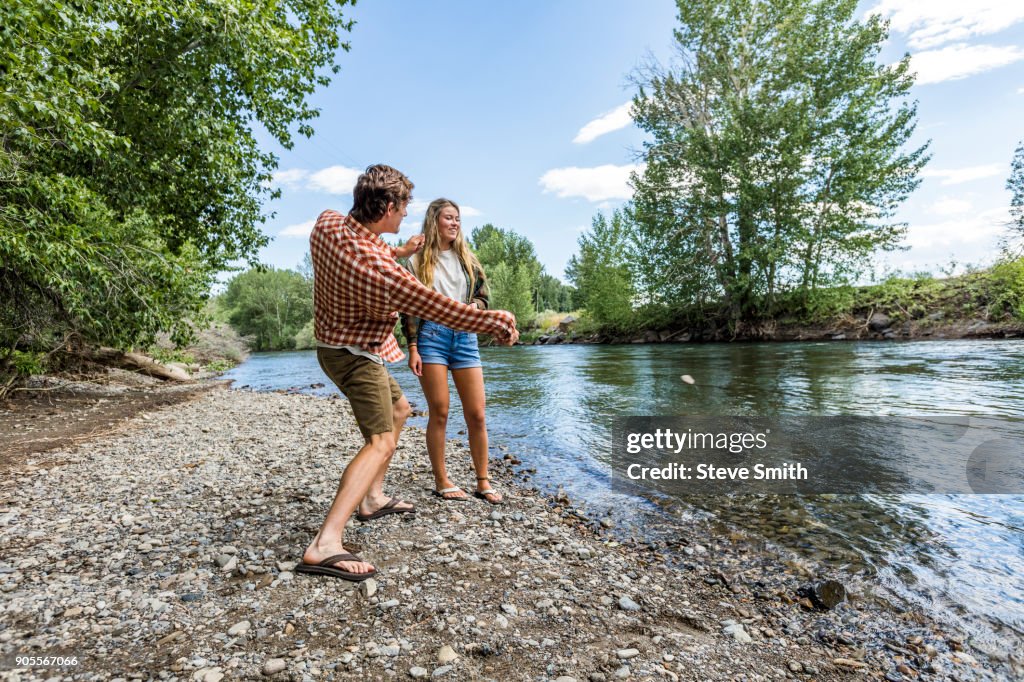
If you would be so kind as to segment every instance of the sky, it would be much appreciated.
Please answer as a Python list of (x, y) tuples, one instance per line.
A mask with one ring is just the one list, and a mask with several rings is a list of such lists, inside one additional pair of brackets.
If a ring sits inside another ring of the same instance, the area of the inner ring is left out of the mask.
[[(651, 59), (670, 65), (673, 54), (672, 30), (678, 25), (675, 3), (669, 0), (565, 0), (483, 3), (472, 0), (361, 0), (347, 12), (356, 23), (347, 39), (352, 51), (339, 53), (340, 72), (311, 98), (321, 110), (312, 139), (298, 138), (290, 151), (262, 135), (261, 144), (281, 158), (275, 181), (284, 194), (264, 207), (275, 214), (262, 228), (273, 241), (258, 254), (261, 262), (281, 268), (297, 268), (308, 248), (308, 234), (318, 213), (329, 207), (347, 213), (356, 176), (368, 165), (385, 162), (404, 172), (416, 185), (401, 239), (419, 232), (427, 203), (443, 196), (461, 205), (464, 230), (488, 223), (528, 236), (547, 272), (564, 280), (565, 267), (597, 212), (610, 212), (629, 200), (628, 173), (638, 166), (645, 136), (630, 120), (627, 107), (634, 93), (629, 76)], [(1024, 135), (1024, 3), (1019, 0), (869, 0), (859, 5), (858, 16), (875, 11), (891, 19), (891, 33), (879, 60), (893, 63), (909, 52), (918, 78), (910, 95), (920, 103), (913, 147), (930, 140), (932, 159), (922, 173), (923, 181), (895, 217), (909, 226), (904, 250), (878, 256), (878, 273), (931, 271), (935, 273), (993, 262), (1008, 221), (1009, 192), (1005, 188), (1014, 150)]]

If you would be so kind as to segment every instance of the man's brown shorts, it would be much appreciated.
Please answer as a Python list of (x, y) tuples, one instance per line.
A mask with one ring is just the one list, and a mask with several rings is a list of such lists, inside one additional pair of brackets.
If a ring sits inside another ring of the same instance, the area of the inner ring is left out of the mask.
[(394, 427), (393, 406), (403, 395), (400, 387), (384, 366), (364, 356), (353, 354), (347, 350), (317, 347), (317, 357), (322, 369), (348, 399), (361, 432), (367, 441), (372, 435), (392, 432)]

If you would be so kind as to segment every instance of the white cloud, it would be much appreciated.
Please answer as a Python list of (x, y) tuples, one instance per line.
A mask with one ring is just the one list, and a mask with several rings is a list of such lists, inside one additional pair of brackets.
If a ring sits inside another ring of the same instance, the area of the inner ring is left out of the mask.
[(970, 45), (959, 43), (935, 50), (928, 50), (913, 54), (911, 58), (911, 69), (917, 72), (916, 84), (921, 85), (960, 79), (1017, 62), (1024, 59), (1024, 50), (1014, 46)]
[(473, 207), (465, 205), (460, 205), (460, 215), (463, 217), (476, 217), (482, 215), (481, 211)]
[(408, 206), (408, 215), (407, 220), (416, 217), (420, 217), (425, 215), (426, 211), (429, 206), (430, 202), (418, 199), (414, 199)]
[(273, 176), (274, 184), (279, 184), (289, 188), (297, 188), (309, 175), (308, 170), (297, 168), (280, 171), (274, 171)]
[(1022, 87), (1017, 90), (1017, 94), (1024, 94), (1024, 87)]
[(287, 226), (278, 233), (278, 236), (290, 238), (305, 238), (309, 236), (315, 224), (315, 220), (309, 220), (309, 221), (297, 224)]
[(921, 172), (921, 176), (927, 178), (931, 177), (942, 178), (942, 185), (946, 186), (959, 184), (1000, 175), (1009, 170), (1000, 164), (987, 164), (987, 165), (967, 167), (955, 169), (925, 169)]
[(632, 122), (631, 112), (632, 102), (628, 102), (602, 115), (583, 126), (573, 140), (574, 143), (581, 144), (588, 143), (601, 136), (629, 126)]
[(341, 166), (331, 166), (309, 175), (309, 187), (314, 190), (340, 195), (346, 195), (351, 194), (358, 178), (363, 171)]
[[(915, 250), (929, 251), (946, 250), (958, 255), (961, 249), (975, 260), (987, 253), (990, 257), (995, 255), (995, 246), (998, 240), (1005, 232), (1009, 217), (1008, 211), (1005, 207), (986, 210), (969, 218), (951, 220), (928, 224), (910, 224), (904, 244)], [(970, 259), (957, 258), (967, 263)]]
[(956, 215), (960, 215), (968, 212), (972, 207), (971, 202), (966, 200), (958, 199), (947, 197), (943, 197), (930, 206), (927, 210), (932, 214), (945, 216)]
[(599, 202), (617, 199), (628, 199), (632, 197), (632, 190), (629, 185), (629, 178), (632, 171), (641, 172), (644, 166), (635, 164), (619, 166), (608, 164), (590, 168), (569, 167), (549, 170), (538, 180), (546, 192), (555, 193), (559, 198), (582, 197), (593, 202)]
[(908, 45), (914, 49), (932, 48), (949, 42), (966, 40), (972, 37), (997, 33), (1024, 19), (1024, 4), (1018, 0), (973, 0), (966, 2), (959, 0), (881, 0), (868, 11), (890, 17), (893, 31), (907, 34)]

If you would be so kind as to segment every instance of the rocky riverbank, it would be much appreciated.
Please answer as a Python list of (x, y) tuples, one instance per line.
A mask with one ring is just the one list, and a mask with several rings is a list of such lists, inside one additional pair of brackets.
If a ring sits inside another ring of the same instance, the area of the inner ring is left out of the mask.
[(711, 342), (734, 341), (883, 341), (981, 339), (1010, 339), (1024, 337), (1024, 323), (1013, 320), (992, 321), (976, 318), (948, 320), (940, 312), (919, 320), (898, 320), (881, 313), (874, 313), (869, 316), (852, 316), (836, 320), (827, 324), (805, 324), (783, 321), (769, 321), (736, 331), (723, 327), (650, 329), (629, 334), (615, 334), (601, 333), (576, 334), (570, 325), (537, 337), (532, 343), (539, 345), (555, 345), (567, 343), (595, 343), (618, 344)]
[[(848, 600), (832, 605), (841, 587), (795, 569), (731, 536), (680, 538), (682, 561), (672, 565), (598, 521), (585, 518), (565, 499), (550, 499), (520, 485), (507, 460), (495, 460), (493, 476), (509, 502), (495, 508), (481, 501), (443, 502), (428, 495), (432, 481), (420, 431), (408, 427), (390, 470), (386, 490), (416, 503), (419, 513), (352, 524), (345, 538), (381, 571), (374, 580), (356, 585), (294, 573), (294, 566), (330, 503), (344, 462), (361, 441), (344, 400), (217, 389), (176, 405), (140, 412), (113, 433), (20, 460), (0, 473), (0, 668), (3, 679), (332, 680), (440, 679), (499, 680), (684, 680), (1009, 679), (1024, 672), (1015, 660), (990, 661), (920, 613), (889, 611), (870, 598), (870, 587), (847, 582)], [(16, 665), (18, 656), (76, 656), (77, 665), (58, 669)], [(469, 486), (468, 454), (452, 441), (449, 459), (456, 482)]]

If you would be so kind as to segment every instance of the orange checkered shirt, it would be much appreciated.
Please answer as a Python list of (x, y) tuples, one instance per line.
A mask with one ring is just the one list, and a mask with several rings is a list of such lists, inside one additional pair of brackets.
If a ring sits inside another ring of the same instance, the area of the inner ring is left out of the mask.
[(357, 345), (389, 362), (399, 361), (405, 357), (393, 333), (399, 311), (437, 322), (455, 330), (494, 334), (500, 338), (510, 335), (515, 326), (514, 316), (505, 311), (486, 311), (453, 300), (424, 286), (395, 261), (395, 249), (386, 244), (383, 239), (352, 218), (328, 209), (320, 215), (310, 236), (311, 257), (314, 270), (314, 328), (317, 342), (333, 346)]

